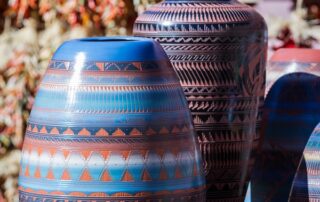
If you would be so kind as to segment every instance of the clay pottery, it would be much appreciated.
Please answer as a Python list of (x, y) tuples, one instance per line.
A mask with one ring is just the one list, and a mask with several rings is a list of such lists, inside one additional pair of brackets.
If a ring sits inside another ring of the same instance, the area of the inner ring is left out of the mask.
[(54, 55), (39, 88), (28, 124), (23, 147), (19, 184), (20, 202), (29, 201), (136, 201), (205, 201), (205, 180), (203, 174), (201, 156), (192, 124), (191, 116), (179, 82), (165, 53), (159, 44), (149, 39), (116, 37), (114, 38), (88, 38), (69, 41), (61, 45)]
[(179, 78), (190, 108), (198, 137), (203, 158), (208, 188), (207, 200), (238, 201), (243, 201), (254, 162), (254, 154), (258, 146), (260, 136), (258, 132), (261, 119), (261, 109), (264, 100), (265, 80), (265, 67), (267, 43), (267, 37), (266, 26), (262, 17), (251, 7), (232, 0), (166, 0), (161, 3), (153, 6), (137, 18), (134, 27), (134, 35), (153, 38), (160, 43), (168, 55)]
[(268, 201), (273, 202), (288, 201), (289, 196), (293, 181), (302, 155), (311, 134), (315, 127), (320, 121), (320, 50), (298, 49), (283, 49), (276, 52), (272, 58), (267, 68), (267, 92), (264, 110), (262, 133), (264, 141), (261, 151), (258, 156), (252, 177), (252, 202)]

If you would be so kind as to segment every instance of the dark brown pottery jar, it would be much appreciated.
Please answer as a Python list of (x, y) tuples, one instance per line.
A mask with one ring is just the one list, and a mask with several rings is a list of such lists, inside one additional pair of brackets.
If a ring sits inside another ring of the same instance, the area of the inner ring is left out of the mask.
[(183, 87), (193, 117), (193, 121), (196, 129), (207, 174), (207, 182), (208, 188), (207, 197), (208, 201), (243, 201), (254, 162), (254, 154), (258, 147), (260, 136), (258, 132), (261, 118), (261, 108), (264, 101), (265, 79), (265, 70), (267, 43), (267, 30), (263, 18), (251, 7), (232, 0), (166, 0), (161, 3), (151, 7), (135, 20), (134, 35), (153, 38), (163, 46), (170, 59)]

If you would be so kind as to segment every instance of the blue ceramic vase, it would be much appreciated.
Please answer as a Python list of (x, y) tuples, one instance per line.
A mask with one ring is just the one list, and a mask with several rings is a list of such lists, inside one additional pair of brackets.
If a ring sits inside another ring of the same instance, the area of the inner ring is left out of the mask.
[(87, 38), (69, 41), (61, 45), (54, 55), (39, 88), (28, 124), (23, 148), (19, 184), (20, 202), (29, 201), (145, 201), (205, 201), (205, 186), (200, 155), (189, 110), (181, 87), (173, 69), (166, 55), (159, 44), (149, 39), (116, 37), (114, 38)]

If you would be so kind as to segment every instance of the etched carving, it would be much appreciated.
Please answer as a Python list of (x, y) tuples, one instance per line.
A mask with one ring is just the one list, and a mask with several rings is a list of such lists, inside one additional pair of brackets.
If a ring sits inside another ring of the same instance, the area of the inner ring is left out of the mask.
[(263, 20), (251, 7), (243, 5), (235, 1), (220, 1), (214, 0), (208, 1), (187, 0), (183, 1), (175, 0), (167, 0), (152, 7), (137, 19), (134, 28), (134, 35), (153, 38), (161, 44), (168, 55), (179, 78), (190, 108), (201, 149), (209, 187), (206, 200), (231, 201), (243, 201), (254, 158), (253, 153), (257, 149), (259, 140), (259, 130), (261, 118), (261, 108), (264, 98), (266, 47), (266, 28)]

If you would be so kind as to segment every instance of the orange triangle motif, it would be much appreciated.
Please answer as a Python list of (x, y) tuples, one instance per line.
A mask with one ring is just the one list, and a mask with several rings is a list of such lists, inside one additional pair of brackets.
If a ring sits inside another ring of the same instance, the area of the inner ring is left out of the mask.
[(101, 128), (96, 134), (96, 136), (108, 136), (109, 134), (108, 133), (105, 129)]
[(81, 152), (83, 157), (86, 159), (89, 159), (87, 158), (91, 155), (91, 151), (86, 150)]
[(68, 171), (66, 170), (65, 169), (61, 177), (61, 180), (70, 180), (71, 178)]
[(175, 171), (175, 178), (182, 178), (183, 177), (179, 168), (177, 167)]
[(173, 153), (176, 158), (179, 152), (179, 149), (175, 147), (176, 148), (172, 148), (171, 152)]
[(127, 171), (126, 170), (121, 180), (122, 181), (127, 181), (125, 182), (133, 181), (133, 176), (132, 178), (131, 174)]
[[(103, 198), (104, 197), (108, 197), (108, 194), (107, 194), (103, 192), (95, 192), (91, 194), (89, 194), (89, 197), (98, 197)], [(85, 198), (87, 196), (86, 194)]]
[(30, 176), (29, 167), (30, 166), (26, 166), (25, 175), (27, 177), (29, 177)]
[(167, 180), (168, 179), (168, 175), (165, 169), (163, 167), (160, 172), (160, 180)]
[(48, 179), (55, 179), (54, 175), (51, 169), (50, 169), (46, 177)]
[(88, 170), (86, 169), (85, 169), (82, 174), (80, 178), (81, 181), (91, 181), (92, 179)]
[(67, 159), (68, 155), (69, 155), (70, 151), (66, 150), (62, 150), (63, 156), (64, 154), (65, 159)]
[(142, 181), (150, 181), (153, 179), (149, 176), (151, 175), (145, 170), (144, 169), (142, 176)]
[(92, 134), (85, 128), (83, 128), (78, 134), (81, 136), (89, 136)]
[(185, 126), (184, 126), (182, 130), (182, 132), (188, 132), (189, 130), (189, 128)]
[(60, 133), (58, 129), (55, 127), (51, 129), (50, 134), (59, 134)]
[(68, 135), (74, 135), (74, 133), (70, 128), (66, 128), (68, 129), (64, 131), (63, 134)]
[(41, 169), (37, 168), (35, 174), (34, 172), (34, 177), (39, 179), (40, 177), (41, 179), (41, 175), (40, 170)]
[(153, 129), (149, 128), (146, 132), (146, 135), (155, 135), (156, 133)]
[(33, 127), (32, 132), (37, 133), (39, 132), (37, 127), (35, 125), (34, 128)]
[(64, 192), (60, 191), (54, 191), (50, 192), (50, 195), (57, 196), (66, 194)]
[(146, 155), (147, 155), (149, 151), (147, 150), (141, 150), (140, 152), (144, 159), (146, 159)]
[(163, 157), (165, 152), (164, 149), (157, 149), (156, 152), (162, 159)]
[(131, 152), (132, 151), (122, 151), (122, 155), (125, 160), (127, 160)]
[(125, 136), (125, 134), (122, 130), (118, 128), (112, 135), (115, 136)]
[(36, 192), (38, 193), (36, 194), (47, 195), (48, 193), (48, 192), (44, 190), (40, 190)]
[(104, 63), (100, 62), (97, 62), (96, 65), (99, 69), (100, 71), (104, 71)]
[(40, 133), (47, 134), (48, 133), (46, 128), (47, 127), (43, 126), (40, 131)]
[(37, 151), (39, 156), (42, 154), (43, 148), (39, 147), (38, 146)]
[(49, 154), (50, 152), (51, 156), (54, 156), (56, 152), (56, 149), (54, 148), (49, 148)]
[(100, 153), (103, 157), (105, 161), (109, 156), (111, 152), (109, 151), (102, 151)]
[(160, 131), (159, 134), (164, 135), (170, 134), (169, 133), (169, 132), (167, 128), (163, 127)]
[(132, 64), (138, 69), (141, 71), (142, 71), (142, 66), (140, 62), (133, 62)]
[(141, 133), (138, 129), (134, 128), (130, 133), (131, 136), (138, 136), (143, 135)]
[(110, 176), (108, 171), (106, 170), (105, 170), (102, 175), (100, 179), (102, 181), (112, 181), (112, 178)]
[(176, 134), (174, 133), (179, 133), (180, 131), (180, 129), (179, 128), (175, 126), (172, 130), (172, 133)]

